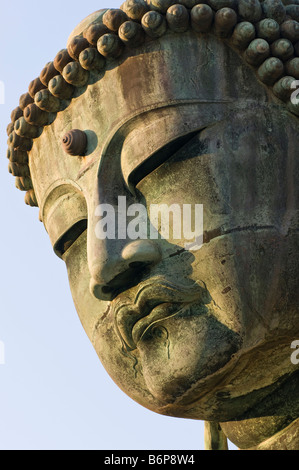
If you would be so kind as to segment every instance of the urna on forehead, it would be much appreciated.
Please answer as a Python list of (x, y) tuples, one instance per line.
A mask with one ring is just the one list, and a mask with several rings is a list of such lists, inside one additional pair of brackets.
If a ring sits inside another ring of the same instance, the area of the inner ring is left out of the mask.
[[(298, 114), (297, 106), (290, 102), (293, 81), (299, 77), (299, 6), (278, 0), (253, 1), (239, 0), (211, 0), (199, 3), (195, 0), (183, 0), (178, 4), (170, 0), (128, 0), (118, 9), (103, 9), (92, 14), (80, 23), (71, 34), (66, 47), (58, 53), (52, 62), (47, 63), (39, 76), (30, 83), (28, 91), (21, 96), (18, 107), (11, 113), (11, 123), (7, 126), (9, 170), (16, 178), (16, 188), (26, 192), (25, 202), (35, 207), (38, 203), (32, 183), (30, 168), (30, 152), (44, 131), (55, 132), (55, 123), (63, 113), (73, 114), (72, 110), (77, 99), (94, 99), (93, 90), (100, 86), (105, 100), (109, 100), (110, 111), (107, 126), (113, 122), (115, 112), (122, 106), (121, 99), (125, 98), (127, 118), (138, 108), (155, 106), (161, 90), (166, 100), (229, 100), (236, 97), (236, 80), (258, 80), (262, 85), (253, 98), (260, 100), (270, 98), (296, 115)], [(118, 87), (112, 89), (108, 76), (113, 69), (118, 77)], [(247, 86), (241, 86), (238, 91), (246, 95)], [(139, 54), (148, 59), (138, 61)], [(235, 75), (230, 77), (234, 69)]]

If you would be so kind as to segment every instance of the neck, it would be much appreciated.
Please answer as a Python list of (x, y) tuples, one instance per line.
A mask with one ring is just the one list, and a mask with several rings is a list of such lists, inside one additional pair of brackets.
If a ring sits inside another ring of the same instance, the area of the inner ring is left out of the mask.
[(299, 372), (297, 372), (277, 390), (268, 396), (252, 409), (248, 411), (242, 416), (232, 421), (221, 423), (221, 427), (227, 438), (242, 450), (294, 450), (299, 448)]
[(248, 450), (299, 450), (299, 418), (295, 419), (290, 425), (280, 431), (273, 436), (261, 443), (255, 447)]
[(271, 436), (261, 441), (256, 445), (248, 447), (244, 441), (244, 436), (248, 430), (247, 441), (248, 442), (252, 441), (253, 437), (258, 437), (260, 440), (261, 433), (266, 431), (271, 427), (275, 426), (274, 419), (270, 424), (270, 420), (264, 419), (254, 420), (254, 423), (249, 423), (239, 422), (233, 426), (227, 426), (228, 423), (222, 423), (221, 427), (228, 439), (236, 445), (242, 450), (299, 450), (299, 418), (297, 418), (287, 426), (282, 428), (282, 429)]

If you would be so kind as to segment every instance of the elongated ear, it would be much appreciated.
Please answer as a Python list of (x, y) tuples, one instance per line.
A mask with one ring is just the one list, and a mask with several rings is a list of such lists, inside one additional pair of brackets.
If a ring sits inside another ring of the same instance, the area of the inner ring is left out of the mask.
[(205, 450), (228, 450), (227, 438), (221, 428), (220, 424), (216, 422), (205, 421), (204, 438)]

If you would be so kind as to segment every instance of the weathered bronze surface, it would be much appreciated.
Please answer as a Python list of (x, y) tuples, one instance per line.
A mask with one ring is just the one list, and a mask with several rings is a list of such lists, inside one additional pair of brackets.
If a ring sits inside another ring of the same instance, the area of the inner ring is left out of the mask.
[[(30, 85), (11, 117), (12, 123), (8, 126), (10, 171), (16, 178), (17, 187), (26, 192), (26, 203), (38, 207), (55, 252), (66, 264), (72, 295), (82, 324), (106, 370), (119, 387), (140, 404), (160, 414), (207, 421), (206, 444), (209, 449), (227, 449), (226, 436), (241, 449), (299, 449), (299, 367), (291, 361), (291, 343), (299, 338), (298, 285), (298, 189), (299, 107), (290, 101), (293, 80), (298, 76), (299, 5), (297, 1), (263, 0), (211, 0), (198, 4), (192, 0), (185, 0), (177, 4), (169, 0), (127, 0), (119, 10), (101, 10), (91, 15), (76, 27), (66, 46)], [(168, 238), (132, 240), (127, 234), (102, 241), (97, 235), (99, 205), (107, 204), (119, 211), (119, 197), (125, 197), (127, 207), (142, 203), (148, 210), (148, 226), (154, 225), (149, 209), (155, 204), (202, 204), (204, 213), (204, 245), (196, 251), (186, 249), (186, 239), (174, 237), (174, 226)], [(63, 150), (62, 138), (75, 128), (85, 139), (83, 147), (68, 154)]]

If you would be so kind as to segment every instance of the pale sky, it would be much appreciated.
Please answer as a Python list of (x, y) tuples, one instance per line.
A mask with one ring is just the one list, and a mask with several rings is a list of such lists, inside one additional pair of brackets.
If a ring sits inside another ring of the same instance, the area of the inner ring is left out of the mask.
[(1, 231), (2, 263), (1, 277), (0, 346), (5, 351), (5, 364), (0, 364), (0, 450), (74, 450), (78, 449), (95, 450), (137, 450), (141, 449), (164, 450), (200, 450), (204, 448), (203, 437), (203, 422), (165, 417), (147, 410), (126, 396), (111, 380), (101, 364), (80, 323), (72, 301), (64, 263), (55, 256), (44, 228), (38, 219), (38, 209), (25, 206), (24, 194), (14, 188), (14, 179), (7, 171), (8, 161), (6, 157), (7, 142), (6, 127), (10, 120), (10, 113), (18, 104), (20, 95), (26, 92), (30, 81), (38, 76), (46, 63), (53, 60), (58, 51), (65, 47), (69, 34), (80, 21), (92, 12), (105, 7), (118, 7), (121, 3), (114, 0), (108, 2), (91, 0), (84, 2), (65, 0), (52, 0), (46, 3), (35, 0), (2, 2), (0, 18), (1, 57), (0, 68), (0, 85), (5, 85), (5, 103), (0, 105), (0, 141), (1, 155), (0, 164), (2, 220)]

